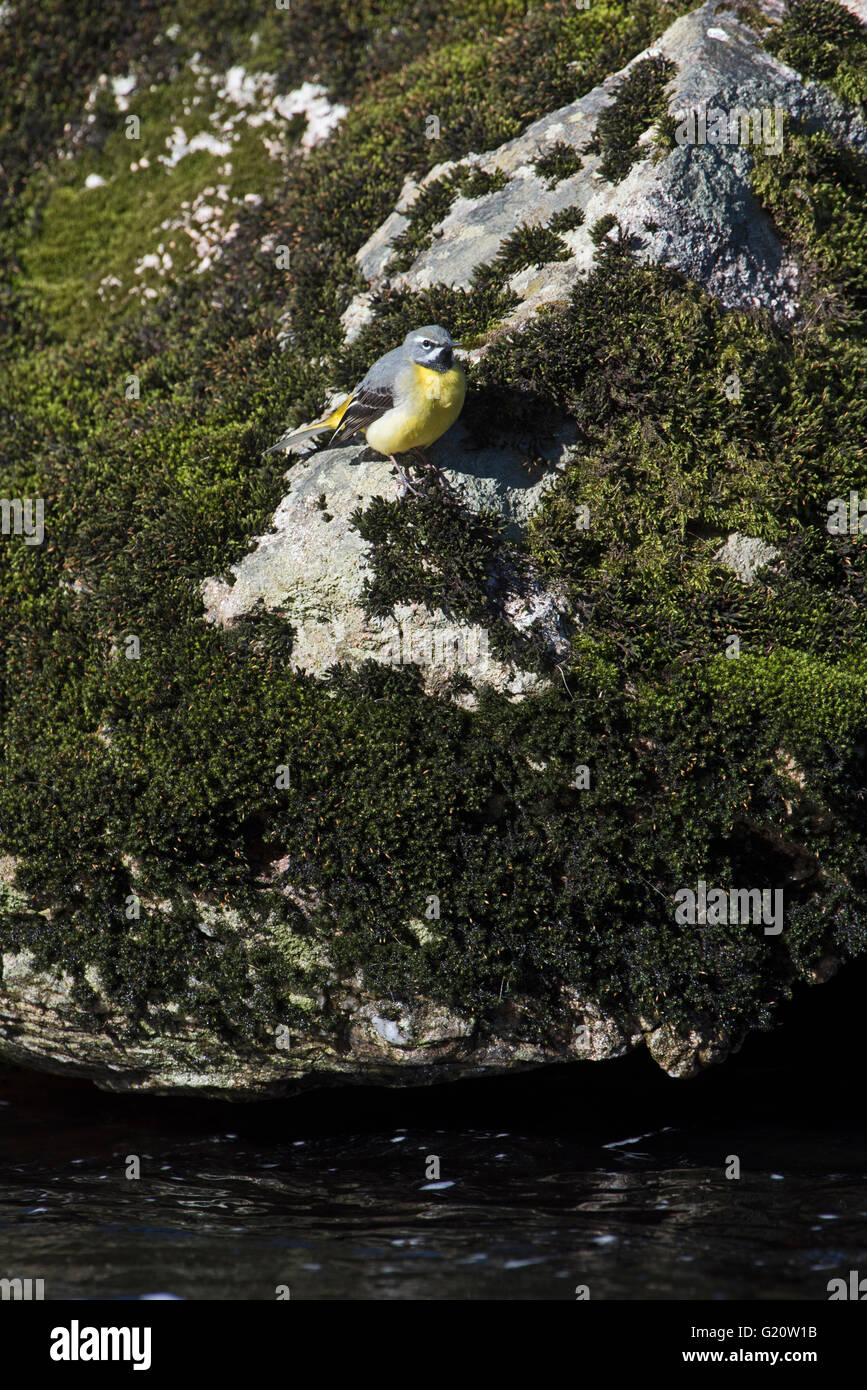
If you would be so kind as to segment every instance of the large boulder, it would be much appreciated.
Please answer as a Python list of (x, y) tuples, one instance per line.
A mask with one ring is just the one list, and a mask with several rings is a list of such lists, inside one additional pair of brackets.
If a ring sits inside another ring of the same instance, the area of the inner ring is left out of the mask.
[[(42, 130), (33, 158), (9, 164), (32, 243), (15, 242), (25, 289), (7, 315), (20, 343), (6, 423), (48, 499), (45, 545), (15, 550), (0, 601), (6, 663), (0, 685), (7, 778), (0, 792), (0, 1055), (18, 1063), (82, 1075), (109, 1089), (256, 1098), (332, 1084), (417, 1084), (566, 1061), (602, 1061), (641, 1047), (673, 1077), (722, 1061), (799, 986), (821, 983), (867, 943), (863, 849), (863, 571), (857, 495), (864, 337), (860, 204), (867, 131), (858, 101), (858, 6), (834, 7), (820, 51), (805, 44), (816, 0), (733, 11), (712, 0), (689, 14), (658, 0), (658, 35), (627, 43), (546, 6), (502, 37), (509, 61), (498, 95), (521, 88), (509, 121), (488, 110), (443, 152), (424, 145), (382, 195), (410, 126), (462, 72), (484, 106), (491, 44), (473, 34), (465, 67), (429, 49), (409, 18), (404, 40), (418, 57), (406, 114), (390, 126), (407, 75), (388, 70), (386, 34), (370, 38), (372, 76), (335, 57), (330, 88), (312, 80), (317, 39), (299, 13), (291, 92), (276, 77), (177, 59), (169, 32), (137, 64), (171, 57), (153, 79), (102, 74), (71, 112), (59, 150)], [(390, 465), (359, 443), (265, 463), (264, 449), (417, 323), (439, 320), (469, 338), (470, 394), (463, 418), (431, 451), (449, 486), (399, 501)], [(153, 96), (162, 153), (130, 158), (117, 129), (136, 93)], [(64, 279), (50, 240), (67, 214), (85, 219), (74, 280)], [(136, 244), (127, 280), (100, 263), (119, 223)], [(528, 52), (558, 99), (540, 110), (524, 85)], [(855, 496), (852, 527), (831, 533), (828, 504)], [(236, 178), (244, 154), (257, 163), (268, 197)], [(146, 225), (137, 220), (133, 178), (149, 189)], [(72, 378), (57, 345), (65, 331), (78, 349)], [(442, 96), (466, 109), (463, 86)]]

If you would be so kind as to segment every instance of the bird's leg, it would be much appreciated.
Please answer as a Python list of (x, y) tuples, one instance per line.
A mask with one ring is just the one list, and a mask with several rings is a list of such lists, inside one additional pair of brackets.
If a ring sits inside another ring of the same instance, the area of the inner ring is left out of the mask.
[(422, 449), (417, 447), (413, 451), (420, 459), (423, 465), (429, 472), (433, 472), (442, 490), (448, 490), (449, 485), (440, 468), (432, 461), (427, 456)]
[(401, 486), (398, 495), (401, 500), (405, 498), (408, 491), (417, 496), (419, 491), (412, 484), (401, 468), (395, 456), (389, 455), (390, 460), (396, 469), (399, 481)]

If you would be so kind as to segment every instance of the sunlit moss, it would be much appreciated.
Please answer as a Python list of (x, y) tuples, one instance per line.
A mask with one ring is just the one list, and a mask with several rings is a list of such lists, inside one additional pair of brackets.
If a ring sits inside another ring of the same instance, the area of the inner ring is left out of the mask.
[(641, 60), (633, 66), (617, 87), (613, 102), (600, 113), (591, 145), (593, 151), (602, 154), (599, 170), (603, 177), (613, 182), (622, 180), (639, 157), (638, 138), (656, 121), (666, 115), (665, 89), (676, 70), (675, 65), (659, 56)]
[(859, 103), (867, 102), (867, 30), (851, 11), (835, 0), (790, 0), (779, 28), (771, 31), (766, 38), (767, 45), (778, 57), (804, 75), (828, 83), (846, 102)]
[(574, 147), (563, 142), (556, 142), (534, 161), (535, 171), (552, 187), (577, 173), (582, 168), (582, 161)]

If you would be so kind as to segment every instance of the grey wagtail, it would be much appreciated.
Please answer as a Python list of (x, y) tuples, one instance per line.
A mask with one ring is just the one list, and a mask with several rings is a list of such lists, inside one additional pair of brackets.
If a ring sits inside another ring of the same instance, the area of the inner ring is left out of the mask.
[(348, 398), (315, 425), (284, 435), (267, 453), (290, 450), (301, 441), (329, 430), (333, 431), (330, 444), (362, 432), (371, 448), (392, 460), (401, 483), (400, 498), (405, 497), (407, 490), (416, 491), (397, 462), (396, 455), (416, 451), (425, 467), (434, 471), (442, 483), (441, 473), (421, 450), (435, 442), (456, 420), (465, 402), (466, 374), (453, 357), (454, 350), (461, 347), (442, 326), (430, 325), (409, 332), (402, 344), (377, 360)]

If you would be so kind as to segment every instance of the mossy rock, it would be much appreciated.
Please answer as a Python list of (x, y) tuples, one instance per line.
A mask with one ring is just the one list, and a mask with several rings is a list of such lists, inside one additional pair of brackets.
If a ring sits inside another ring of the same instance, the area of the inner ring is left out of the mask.
[[(774, 1020), (779, 1003), (865, 949), (865, 549), (857, 498), (865, 497), (865, 131), (854, 85), (861, 34), (832, 5), (821, 71), (791, 76), (809, 6), (795, 6), (781, 26), (648, 0), (575, 6), (308, 6), (270, 12), (234, 6), (108, 7), (88, 16), (52, 2), (11, 12), (0, 27), (0, 120), (11, 196), (2, 216), (3, 401), (7, 498), (45, 499), (43, 543), (4, 533), (0, 574), (0, 1054), (20, 1063), (74, 1071), (113, 1088), (255, 1097), (344, 1082), (418, 1083), (557, 1061), (614, 1057), (642, 1043), (671, 1074), (689, 1076)], [(372, 359), (419, 323), (442, 322), (471, 346), (470, 392), (460, 427), (439, 446), (458, 500), (395, 502), (387, 466), (358, 448), (305, 463), (263, 453), (283, 428), (315, 417), (329, 388), (350, 389)], [(355, 554), (352, 596), (366, 632), (424, 609), (461, 629), (490, 624), (496, 666), (521, 673), (520, 690), (464, 669), (433, 685), (414, 656), (379, 660), (355, 639), (332, 661), (305, 661), (313, 584), (240, 590), (303, 492), (311, 571)], [(725, 100), (733, 65), (788, 114), (783, 149), (659, 146), (658, 97)], [(644, 131), (628, 133), (629, 170), (612, 183), (587, 143), (650, 45), (677, 73), (654, 69)], [(699, 885), (784, 894), (783, 924), (678, 921), (677, 894)], [(394, 218), (398, 197), (441, 165), (452, 181)], [(710, 210), (704, 176), (727, 191), (706, 259), (699, 253)], [(539, 616), (556, 595), (570, 621), (555, 637)], [(225, 623), (206, 621), (207, 584), (233, 610)], [(441, 275), (443, 250), (475, 240), (475, 250)], [(759, 241), (739, 241), (740, 218), (755, 212)], [(141, 148), (130, 154), (127, 115), (141, 117)], [(402, 229), (405, 270), (386, 268)], [(364, 294), (350, 342), (340, 322)]]

